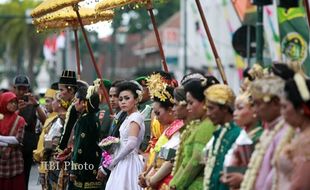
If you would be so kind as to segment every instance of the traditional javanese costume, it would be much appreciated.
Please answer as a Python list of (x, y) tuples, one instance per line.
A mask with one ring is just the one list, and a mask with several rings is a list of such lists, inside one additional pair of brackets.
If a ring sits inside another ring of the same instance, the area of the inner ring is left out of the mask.
[[(220, 182), (220, 174), (223, 170), (224, 163), (225, 157), (228, 152), (238, 137), (242, 129), (236, 125), (233, 121), (231, 121), (223, 125), (219, 125), (217, 129), (213, 134), (213, 136), (206, 146), (206, 165), (204, 171), (204, 189), (216, 190), (220, 190), (229, 189), (228, 186)], [(235, 98), (234, 94), (230, 88), (226, 85), (217, 84), (208, 88), (205, 92), (207, 103), (210, 102), (229, 108), (233, 111), (233, 107)]]
[[(57, 113), (55, 112), (53, 112), (49, 114), (42, 128), (41, 134), (40, 134), (38, 142), (37, 147), (33, 152), (33, 157), (36, 162), (40, 163), (39, 168), (38, 166), (39, 175), (43, 177), (40, 179), (42, 179), (41, 183), (43, 186), (43, 187), (47, 189), (47, 172), (48, 172), (47, 168), (44, 168), (44, 163), (41, 161), (47, 161), (45, 154), (44, 145), (44, 138), (45, 136), (49, 131), (52, 125), (52, 124), (57, 117)], [(56, 90), (51, 89), (47, 89), (47, 90), (44, 97), (47, 98), (54, 98), (56, 94)]]
[(98, 165), (99, 167), (101, 156), (101, 150), (98, 145), (99, 141), (99, 126), (100, 128), (99, 120), (96, 114), (99, 110), (98, 108), (100, 100), (99, 101), (99, 96), (97, 93), (89, 94), (86, 99), (84, 95), (84, 89), (80, 88), (76, 95), (79, 100), (86, 100), (86, 109), (81, 115), (75, 125), (74, 132), (74, 142), (72, 158), (72, 164), (70, 173), (76, 176), (76, 180), (74, 182), (74, 189), (101, 189), (101, 182), (96, 180)]
[[(260, 140), (255, 147), (255, 151), (253, 153), (242, 183), (240, 189), (247, 190), (267, 190), (271, 189), (274, 175), (274, 172), (272, 166), (273, 157), (277, 147), (280, 141), (288, 127), (285, 123), (283, 117), (279, 116), (273, 120), (275, 121), (264, 124), (264, 131), (260, 138)], [(258, 99), (262, 99), (265, 103), (266, 102), (270, 101), (272, 97), (278, 97), (283, 91), (284, 85), (284, 81), (277, 77), (267, 76), (259, 80), (255, 81), (251, 85), (251, 92), (254, 97)]]
[(182, 132), (180, 140), (180, 145), (177, 151), (174, 168), (172, 173), (173, 177), (170, 183), (170, 186), (174, 186), (178, 189), (183, 190), (198, 190), (203, 188), (203, 170), (204, 166), (201, 160), (201, 154), (204, 147), (207, 142), (211, 139), (213, 131), (216, 129), (209, 119), (205, 119), (205, 120), (201, 122), (198, 120), (191, 121), (186, 127), (186, 129)]
[[(8, 103), (13, 100), (17, 99), (15, 94), (11, 92), (8, 92), (1, 94), (0, 99), (0, 146), (0, 189), (2, 190), (25, 189), (24, 168), (24, 164), (21, 146), (17, 145), (23, 141), (24, 127), (26, 124), (25, 120), (14, 112), (10, 112), (7, 108)], [(8, 146), (13, 144), (17, 146)]]
[[(183, 121), (179, 120), (175, 120), (175, 121), (171, 123), (169, 127), (165, 129), (161, 136), (159, 138), (154, 148), (155, 155), (156, 155), (151, 166), (152, 167), (153, 167), (150, 173), (151, 176), (155, 174), (159, 169), (165, 161), (164, 159), (160, 157), (160, 152), (163, 147), (173, 138), (179, 139), (180, 131), (180, 129), (184, 126)], [(157, 188), (158, 189), (162, 189), (169, 188), (169, 183), (171, 179), (171, 175), (167, 175), (161, 180)]]

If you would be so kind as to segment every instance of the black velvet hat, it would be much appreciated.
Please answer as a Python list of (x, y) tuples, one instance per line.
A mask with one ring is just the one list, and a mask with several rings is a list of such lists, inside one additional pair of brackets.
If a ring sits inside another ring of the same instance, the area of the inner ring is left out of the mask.
[(61, 78), (60, 76), (59, 84), (69, 85), (71, 86), (75, 86), (77, 85), (77, 81), (76, 74), (74, 71), (66, 70), (65, 69), (62, 73)]

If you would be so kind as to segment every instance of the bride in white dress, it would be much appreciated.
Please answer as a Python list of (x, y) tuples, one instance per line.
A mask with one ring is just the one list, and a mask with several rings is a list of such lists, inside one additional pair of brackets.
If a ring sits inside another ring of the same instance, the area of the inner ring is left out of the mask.
[(139, 97), (143, 89), (136, 83), (130, 81), (121, 83), (118, 87), (119, 93), (119, 103), (120, 107), (123, 111), (127, 112), (127, 117), (122, 124), (120, 128), (120, 147), (116, 152), (112, 162), (109, 167), (111, 173), (107, 182), (106, 186), (106, 190), (143, 190), (138, 184), (138, 175), (142, 172), (143, 166), (143, 162), (139, 157), (138, 152), (139, 148), (144, 136), (145, 130), (144, 122), (144, 118), (142, 114), (138, 111), (137, 106), (140, 98)]

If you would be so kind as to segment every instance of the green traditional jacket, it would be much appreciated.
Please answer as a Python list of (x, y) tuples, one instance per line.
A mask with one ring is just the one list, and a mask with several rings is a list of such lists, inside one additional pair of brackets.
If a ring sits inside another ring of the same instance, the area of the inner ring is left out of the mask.
[[(216, 153), (216, 159), (212, 173), (210, 179), (209, 188), (207, 189), (212, 190), (229, 190), (228, 186), (220, 182), (220, 174), (223, 170), (223, 166), (225, 158), (225, 156), (238, 137), (241, 131), (241, 128), (237, 126), (234, 122), (230, 122), (227, 130), (222, 139), (220, 144), (219, 151), (214, 153), (215, 155)], [(214, 140), (212, 146), (213, 151), (215, 146), (222, 130), (223, 130), (224, 126), (221, 126), (220, 128), (213, 133)]]
[[(151, 128), (150, 130), (151, 123), (151, 119), (152, 105), (153, 101), (149, 100), (145, 102), (139, 104), (139, 112), (143, 114), (145, 118), (144, 119), (145, 129), (145, 133), (144, 138), (140, 146), (140, 150), (143, 151), (145, 151), (147, 148), (148, 147), (151, 136)], [(149, 109), (146, 109), (147, 106), (149, 106)]]
[(74, 146), (72, 160), (73, 164), (70, 169), (72, 169), (70, 172), (77, 176), (77, 180), (73, 183), (76, 189), (100, 189), (102, 183), (96, 180), (97, 170), (100, 164), (101, 154), (101, 150), (98, 145), (99, 137), (99, 123), (98, 118), (95, 113), (84, 113), (78, 120), (75, 126), (74, 137)]
[(176, 189), (181, 190), (198, 190), (203, 189), (203, 170), (204, 166), (201, 161), (202, 155), (202, 151), (208, 141), (210, 140), (215, 129), (215, 127), (209, 119), (205, 119), (203, 122), (197, 123), (190, 123), (188, 127), (182, 132), (180, 145), (178, 151), (178, 156), (176, 159), (175, 173), (171, 182), (170, 181), (170, 186), (176, 186)]
[[(99, 132), (100, 136), (100, 140), (101, 139), (108, 137), (110, 128), (112, 123), (112, 120), (110, 116), (111, 113), (110, 112), (109, 107), (107, 103), (103, 103), (105, 104), (100, 104), (99, 109), (102, 111), (104, 111), (104, 116), (101, 124), (100, 125), (100, 130), (99, 128), (100, 134)], [(97, 114), (98, 119), (99, 118), (99, 114)]]

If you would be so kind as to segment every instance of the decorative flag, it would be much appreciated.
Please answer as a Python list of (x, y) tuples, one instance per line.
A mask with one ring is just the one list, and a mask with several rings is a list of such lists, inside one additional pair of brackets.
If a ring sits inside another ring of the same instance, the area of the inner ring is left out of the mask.
[(285, 61), (295, 61), (299, 62), (307, 75), (310, 76), (310, 64), (308, 44), (309, 44), (309, 28), (306, 19), (305, 11), (303, 7), (290, 8), (288, 9), (278, 7), (278, 17), (280, 33), (281, 45), (282, 52)]

